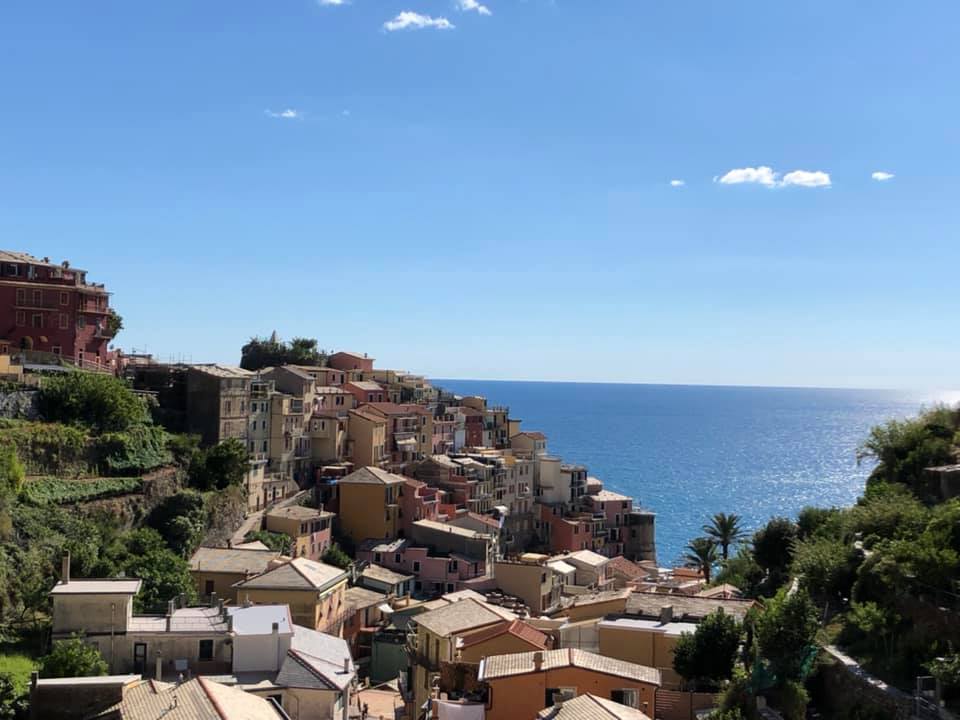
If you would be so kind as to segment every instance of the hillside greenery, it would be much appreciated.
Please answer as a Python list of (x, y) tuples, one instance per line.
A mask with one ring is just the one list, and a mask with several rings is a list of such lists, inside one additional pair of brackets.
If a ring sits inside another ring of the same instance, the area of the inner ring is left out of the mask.
[(143, 480), (139, 477), (98, 478), (90, 480), (69, 480), (53, 477), (33, 478), (25, 482), (19, 496), (22, 501), (34, 505), (67, 504), (121, 495), (139, 491), (143, 485)]
[(319, 366), (323, 365), (327, 357), (327, 353), (318, 349), (318, 343), (316, 339), (298, 337), (286, 342), (277, 339), (275, 335), (268, 338), (254, 337), (242, 347), (240, 366), (245, 369), (254, 370), (288, 364)]

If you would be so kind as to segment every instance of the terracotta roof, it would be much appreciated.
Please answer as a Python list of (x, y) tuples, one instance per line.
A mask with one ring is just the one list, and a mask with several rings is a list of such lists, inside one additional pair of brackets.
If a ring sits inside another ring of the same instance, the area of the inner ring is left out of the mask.
[[(608, 657), (594, 653), (574, 648), (565, 648), (557, 650), (539, 651), (542, 655), (542, 671), (571, 667), (575, 667), (587, 670), (659, 686), (661, 682), (660, 671), (654, 668)], [(535, 673), (535, 652), (525, 652), (491, 656), (481, 661), (478, 680), (485, 681), (498, 678)]]
[(538, 440), (545, 440), (547, 439), (545, 434), (541, 432), (537, 431), (521, 431), (511, 436), (511, 438), (519, 436), (526, 436)]
[(371, 564), (364, 569), (361, 574), (361, 578), (366, 578), (387, 584), (394, 585), (401, 583), (414, 577), (412, 574), (403, 574), (399, 573), (377, 564)]
[(605, 565), (610, 561), (604, 556), (589, 550), (578, 550), (558, 558), (575, 565), (584, 565), (595, 568)]
[(387, 600), (387, 595), (363, 587), (355, 586), (347, 589), (344, 595), (344, 604), (357, 610), (363, 609), (377, 605)]
[(301, 590), (314, 590), (321, 591), (347, 579), (347, 573), (342, 569), (300, 557), (292, 560), (252, 578), (234, 584), (233, 587), (244, 588), (280, 589)]
[(496, 637), (506, 634), (512, 635), (539, 649), (546, 649), (548, 645), (548, 636), (535, 628), (519, 620), (511, 622), (505, 622), (470, 633), (462, 638), (461, 646), (465, 648), (474, 646)]
[(501, 616), (493, 611), (484, 604), (472, 599), (464, 599), (437, 609), (415, 616), (412, 621), (439, 636), (444, 637), (476, 628), (480, 628), (501, 621)]
[(697, 593), (697, 597), (714, 598), (738, 599), (743, 597), (742, 591), (734, 585), (728, 584), (722, 584), (701, 591)]
[(368, 408), (384, 415), (407, 415), (416, 414), (420, 415), (427, 414), (431, 412), (425, 407), (413, 404), (398, 404), (390, 402), (376, 402), (374, 403), (366, 403), (363, 407)]
[(725, 598), (712, 598), (648, 592), (633, 592), (627, 599), (625, 614), (658, 619), (664, 607), (672, 607), (673, 620), (698, 622), (719, 608), (741, 621), (752, 606), (756, 605), (753, 600)]
[(255, 373), (236, 366), (231, 366), (215, 364), (195, 364), (189, 366), (189, 369), (204, 373), (213, 376), (221, 378), (243, 378), (245, 379), (253, 377)]
[(200, 677), (179, 684), (158, 682), (149, 679), (124, 690), (122, 701), (95, 716), (114, 720), (153, 720), (162, 717), (166, 720), (278, 720), (282, 716), (271, 701), (236, 688), (226, 686)]
[(537, 716), (539, 720), (651, 720), (649, 716), (638, 710), (628, 706), (590, 694), (586, 694), (542, 710)]
[(627, 599), (633, 592), (628, 588), (624, 588), (620, 590), (604, 591), (593, 593), (573, 596), (572, 607), (578, 607), (595, 604)]
[(351, 416), (355, 415), (371, 422), (386, 424), (386, 418), (380, 415), (373, 413), (364, 411), (365, 406), (364, 407), (348, 410)]
[(623, 556), (617, 556), (610, 559), (608, 566), (613, 573), (629, 579), (644, 578), (650, 573), (635, 563), (627, 559)]
[(349, 351), (338, 351), (331, 354), (330, 357), (343, 356), (347, 356), (359, 359), (370, 360), (374, 360), (366, 355), (366, 354)]
[(351, 386), (364, 391), (382, 391), (383, 389), (379, 384), (373, 381), (353, 381), (346, 384), (346, 385)]
[(403, 483), (407, 480), (404, 477), (376, 467), (367, 466), (358, 469), (342, 478), (338, 479), (338, 485), (351, 484), (362, 484), (387, 485)]

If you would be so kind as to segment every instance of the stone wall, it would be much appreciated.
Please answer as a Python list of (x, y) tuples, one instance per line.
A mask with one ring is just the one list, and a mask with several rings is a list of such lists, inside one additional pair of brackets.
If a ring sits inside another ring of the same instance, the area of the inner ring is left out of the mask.
[(910, 720), (913, 709), (913, 700), (910, 695), (870, 675), (853, 660), (834, 648), (826, 648), (821, 655), (817, 673), (810, 680), (811, 695), (817, 706), (827, 717), (840, 719), (853, 718), (860, 720), (884, 719), (897, 720)]
[(12, 392), (0, 393), (0, 417), (4, 418), (33, 421), (39, 419), (38, 402), (38, 390), (18, 390)]
[(183, 486), (183, 472), (174, 466), (153, 471), (143, 476), (143, 488), (140, 492), (116, 497), (94, 500), (77, 504), (78, 509), (84, 514), (93, 515), (105, 512), (117, 518), (123, 527), (129, 529), (140, 526), (142, 522), (165, 498), (178, 492)]

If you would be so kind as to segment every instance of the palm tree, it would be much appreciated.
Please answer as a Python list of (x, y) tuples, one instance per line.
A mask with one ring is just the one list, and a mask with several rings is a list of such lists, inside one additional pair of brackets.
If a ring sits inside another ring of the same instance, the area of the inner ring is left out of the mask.
[(709, 537), (701, 537), (693, 539), (686, 547), (687, 552), (684, 556), (685, 563), (687, 567), (697, 568), (703, 575), (706, 583), (710, 583), (713, 566), (718, 562), (717, 543)]
[(734, 513), (729, 514), (721, 512), (713, 515), (709, 524), (703, 526), (704, 532), (720, 547), (723, 560), (727, 561), (728, 557), (729, 547), (737, 543), (744, 538), (746, 534), (740, 525), (741, 517)]

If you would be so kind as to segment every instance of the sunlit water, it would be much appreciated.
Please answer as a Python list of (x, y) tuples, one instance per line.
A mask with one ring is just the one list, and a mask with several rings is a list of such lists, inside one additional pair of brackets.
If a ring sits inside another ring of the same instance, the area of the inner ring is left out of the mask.
[(658, 559), (664, 564), (678, 559), (687, 540), (702, 533), (700, 528), (712, 513), (723, 511), (740, 513), (748, 530), (760, 525), (773, 515), (794, 516), (804, 505), (837, 506), (850, 505), (862, 490), (870, 466), (856, 464), (856, 450), (872, 426), (893, 417), (906, 417), (935, 402), (957, 402), (956, 393), (850, 390), (438, 380), (437, 384), (459, 394), (480, 394), (492, 404), (509, 405), (512, 417), (522, 419), (524, 428), (545, 431), (550, 452), (569, 461), (582, 463), (609, 488), (632, 496), (657, 513)]

